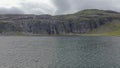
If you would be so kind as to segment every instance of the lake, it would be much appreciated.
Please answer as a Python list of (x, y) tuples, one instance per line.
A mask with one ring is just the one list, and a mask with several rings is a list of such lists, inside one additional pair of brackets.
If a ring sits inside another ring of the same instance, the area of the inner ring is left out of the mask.
[(50, 37), (28, 36), (0, 36), (0, 68), (120, 68), (120, 37), (97, 37), (91, 36), (93, 37), (85, 36), (68, 36)]

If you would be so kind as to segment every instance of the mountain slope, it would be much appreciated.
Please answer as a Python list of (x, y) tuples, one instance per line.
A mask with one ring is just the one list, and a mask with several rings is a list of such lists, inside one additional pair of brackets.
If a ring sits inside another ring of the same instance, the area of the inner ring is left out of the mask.
[[(53, 35), (54, 34), (58, 35), (75, 34), (79, 34), (94, 33), (98, 33), (98, 32), (100, 33), (109, 32), (104, 29), (108, 29), (110, 31), (114, 31), (119, 30), (119, 28), (111, 29), (110, 25), (113, 26), (116, 24), (114, 23), (111, 24), (111, 22), (118, 20), (116, 21), (120, 21), (120, 13), (118, 12), (107, 10), (90, 9), (87, 9), (73, 14), (63, 15), (52, 16), (50, 15), (24, 15), (20, 14), (18, 15), (16, 14), (0, 15), (0, 21), (1, 19), (0, 26), (0, 34), (31, 34), (49, 35)], [(116, 23), (119, 24), (120, 22)], [(100, 32), (101, 31), (103, 32)]]
[(105, 24), (91, 31), (90, 34), (96, 34), (106, 35), (110, 36), (108, 35), (115, 36), (120, 36), (120, 21), (114, 21), (112, 22), (111, 22), (107, 24)]

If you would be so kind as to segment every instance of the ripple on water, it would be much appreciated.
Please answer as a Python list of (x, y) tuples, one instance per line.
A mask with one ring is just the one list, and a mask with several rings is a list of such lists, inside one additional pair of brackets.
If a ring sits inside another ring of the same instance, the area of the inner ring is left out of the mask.
[(18, 37), (13, 36), (9, 37), (0, 37), (0, 68), (120, 68), (120, 37), (82, 37), (78, 36), (68, 37), (31, 37)]

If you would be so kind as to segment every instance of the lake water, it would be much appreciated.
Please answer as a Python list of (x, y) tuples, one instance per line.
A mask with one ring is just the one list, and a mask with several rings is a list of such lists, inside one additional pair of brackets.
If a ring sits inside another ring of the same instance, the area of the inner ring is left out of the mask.
[(0, 39), (0, 68), (120, 68), (120, 37), (89, 37), (73, 36), (69, 37), (64, 36), (58, 37), (41, 37), (35, 36), (37, 37), (33, 37), (27, 36), (29, 37), (21, 36), (1, 36)]

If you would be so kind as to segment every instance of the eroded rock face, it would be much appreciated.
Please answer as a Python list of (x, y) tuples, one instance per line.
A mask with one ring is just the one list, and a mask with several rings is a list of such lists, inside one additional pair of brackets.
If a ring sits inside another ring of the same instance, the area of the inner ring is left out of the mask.
[[(0, 26), (0, 33), (11, 32), (22, 32), (26, 33), (41, 34), (66, 34), (73, 33), (75, 34), (86, 33), (96, 28), (100, 27), (100, 26), (110, 22), (114, 20), (120, 20), (120, 14), (116, 12), (113, 13), (112, 11), (108, 11), (104, 12), (106, 11), (103, 12), (103, 10), (90, 10), (92, 11), (88, 11), (92, 13), (92, 14), (88, 13), (90, 14), (85, 15), (85, 13), (83, 14), (82, 15), (83, 11), (75, 14), (67, 15), (54, 16), (46, 15), (0, 15), (0, 21), (1, 19)], [(87, 11), (88, 10), (84, 11), (87, 12)], [(93, 11), (94, 11), (94, 14), (93, 12)], [(95, 11), (97, 12), (95, 13)], [(99, 11), (99, 14), (98, 12)]]

